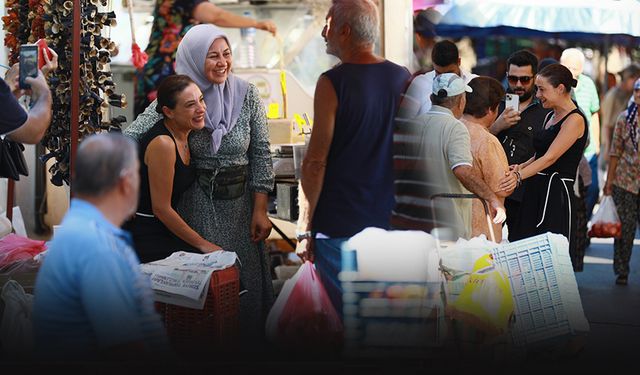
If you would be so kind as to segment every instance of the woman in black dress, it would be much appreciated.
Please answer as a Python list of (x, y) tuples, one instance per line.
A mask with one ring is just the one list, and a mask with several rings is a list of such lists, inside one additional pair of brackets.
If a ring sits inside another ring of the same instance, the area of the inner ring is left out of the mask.
[[(570, 232), (575, 229), (575, 197), (572, 191), (577, 169), (587, 140), (586, 120), (571, 97), (571, 88), (576, 86), (577, 82), (567, 68), (559, 64), (552, 64), (540, 71), (536, 78), (537, 96), (544, 108), (548, 108), (553, 110), (546, 118), (542, 130), (534, 134), (535, 156), (525, 163), (511, 166), (512, 172), (516, 174), (518, 183), (524, 183), (524, 194), (519, 225), (512, 229), (516, 240), (548, 232), (562, 234), (570, 241)], [(506, 186), (512, 184), (505, 178), (502, 183)]]
[(222, 249), (218, 246), (204, 239), (191, 228), (175, 210), (176, 205), (181, 196), (196, 180), (196, 170), (191, 164), (190, 151), (188, 145), (188, 137), (191, 131), (202, 129), (205, 123), (206, 107), (203, 94), (195, 83), (187, 75), (174, 75), (167, 78), (159, 85), (156, 112), (163, 114), (163, 119), (159, 121), (139, 139), (140, 171), (140, 198), (135, 218), (124, 227), (132, 232), (135, 248), (141, 262), (145, 263), (165, 258), (176, 251), (186, 251), (206, 253)]

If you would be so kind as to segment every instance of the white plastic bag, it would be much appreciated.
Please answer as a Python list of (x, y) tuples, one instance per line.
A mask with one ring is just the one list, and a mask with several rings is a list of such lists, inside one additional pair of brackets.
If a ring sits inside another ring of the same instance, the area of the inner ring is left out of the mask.
[(25, 358), (32, 352), (33, 346), (32, 313), (33, 299), (33, 295), (25, 293), (23, 288), (16, 280), (8, 280), (2, 288), (1, 297), (4, 302), (4, 310), (0, 324), (0, 341), (2, 345), (3, 352), (10, 357), (16, 357)]
[(591, 225), (587, 235), (590, 237), (605, 238), (610, 237), (614, 237), (618, 238), (621, 234), (621, 222), (618, 215), (616, 206), (611, 196), (605, 195), (602, 200), (598, 209), (593, 216), (591, 220)]

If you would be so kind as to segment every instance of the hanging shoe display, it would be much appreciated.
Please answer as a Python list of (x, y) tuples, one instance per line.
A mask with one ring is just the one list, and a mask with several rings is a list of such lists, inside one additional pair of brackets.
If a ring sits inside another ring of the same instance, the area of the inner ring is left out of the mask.
[[(58, 69), (50, 73), (48, 79), (52, 95), (52, 122), (41, 142), (49, 151), (41, 161), (54, 160), (48, 171), (52, 174), (51, 182), (58, 187), (65, 183), (69, 184), (69, 165), (71, 145), (71, 92), (77, 89), (80, 96), (78, 130), (78, 143), (86, 136), (98, 132), (119, 130), (126, 119), (120, 116), (110, 120), (110, 106), (125, 107), (127, 104), (125, 95), (117, 93), (116, 85), (113, 81), (109, 65), (112, 55), (117, 52), (117, 46), (109, 37), (109, 29), (117, 25), (115, 12), (111, 8), (107, 0), (81, 0), (80, 66), (72, 66), (72, 43), (74, 0), (6, 0), (6, 16), (2, 17), (5, 34), (5, 45), (9, 50), (9, 61), (11, 65), (18, 61), (20, 44), (34, 43), (39, 39), (45, 39), (50, 48), (58, 53)], [(80, 81), (76, 88), (71, 86), (72, 69), (79, 69)]]

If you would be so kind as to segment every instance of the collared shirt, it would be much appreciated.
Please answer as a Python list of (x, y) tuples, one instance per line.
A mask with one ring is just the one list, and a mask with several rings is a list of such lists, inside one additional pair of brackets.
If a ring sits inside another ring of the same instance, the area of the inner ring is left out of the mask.
[[(394, 155), (394, 162), (396, 173), (396, 206), (392, 214), (392, 222), (396, 228), (417, 229), (422, 227), (449, 226), (458, 230), (461, 237), (468, 237), (471, 230), (471, 201), (467, 199), (438, 199), (438, 203), (429, 201), (431, 194), (445, 193), (468, 194), (469, 192), (455, 176), (452, 170), (461, 165), (473, 166), (473, 158), (471, 154), (469, 133), (464, 124), (455, 118), (450, 110), (434, 104), (430, 111), (404, 124), (394, 135), (395, 150)], [(449, 216), (431, 217), (429, 210), (433, 203), (437, 211)], [(424, 159), (417, 163), (413, 161), (418, 159)], [(423, 168), (417, 172), (416, 167)]]
[(35, 342), (38, 355), (44, 358), (81, 360), (100, 358), (106, 348), (133, 342), (143, 342), (149, 354), (165, 353), (168, 347), (166, 333), (159, 317), (154, 308), (152, 290), (148, 278), (140, 272), (139, 262), (131, 246), (131, 239), (128, 233), (110, 223), (98, 209), (88, 202), (75, 198), (60, 227), (50, 244), (36, 281), (33, 314)]
[[(610, 156), (614, 156), (619, 158), (616, 170), (616, 175), (613, 184), (634, 194), (640, 193), (640, 158), (639, 151), (634, 148), (630, 133), (626, 123), (627, 110), (626, 110), (618, 116), (614, 130), (610, 152)], [(637, 134), (640, 134), (640, 128), (637, 121), (634, 125), (636, 132), (636, 145), (640, 140)]]
[[(546, 117), (551, 110), (543, 108), (537, 98), (533, 98), (532, 102), (520, 113), (521, 120), (511, 127), (500, 132), (497, 136), (498, 141), (501, 143), (507, 157), (509, 165), (516, 164), (520, 164), (527, 161), (536, 154), (533, 145), (533, 138), (535, 133), (541, 131)], [(517, 188), (507, 199), (518, 201), (522, 201), (523, 188)], [(504, 109), (504, 104), (500, 105), (500, 114)]]
[[(417, 76), (413, 79), (406, 92), (402, 104), (399, 114), (400, 117), (410, 119), (429, 111), (432, 105), (430, 97), (433, 90), (433, 81), (436, 75), (435, 70)], [(463, 79), (467, 84), (474, 78), (479, 76), (469, 72), (461, 71)]]

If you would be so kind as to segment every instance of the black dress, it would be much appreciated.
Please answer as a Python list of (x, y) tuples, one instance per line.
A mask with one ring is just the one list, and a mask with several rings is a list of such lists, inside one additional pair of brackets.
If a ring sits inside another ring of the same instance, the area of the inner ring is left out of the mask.
[[(523, 190), (523, 199), (520, 213), (519, 224), (515, 229), (513, 239), (517, 240), (548, 232), (562, 234), (571, 242), (570, 232), (575, 230), (575, 222), (576, 206), (574, 194), (572, 190), (578, 166), (587, 140), (588, 133), (586, 125), (582, 136), (576, 140), (572, 146), (549, 167), (524, 181)], [(557, 136), (563, 123), (570, 114), (577, 113), (583, 117), (585, 125), (586, 119), (580, 110), (576, 108), (564, 117), (557, 123), (547, 129), (543, 128), (534, 134), (533, 142), (537, 157), (545, 154)]]
[[(167, 135), (173, 137), (164, 124), (164, 119), (158, 122), (141, 137), (139, 143), (140, 173), (140, 190), (138, 208), (134, 218), (126, 223), (124, 228), (131, 231), (136, 252), (141, 262), (145, 263), (165, 258), (177, 251), (200, 252), (176, 236), (158, 219), (153, 215), (151, 202), (148, 169), (144, 161), (145, 150), (152, 140), (161, 135)], [(178, 201), (183, 193), (195, 182), (196, 172), (194, 167), (183, 163), (176, 146), (176, 155), (175, 170), (171, 200), (171, 206), (175, 209)]]

